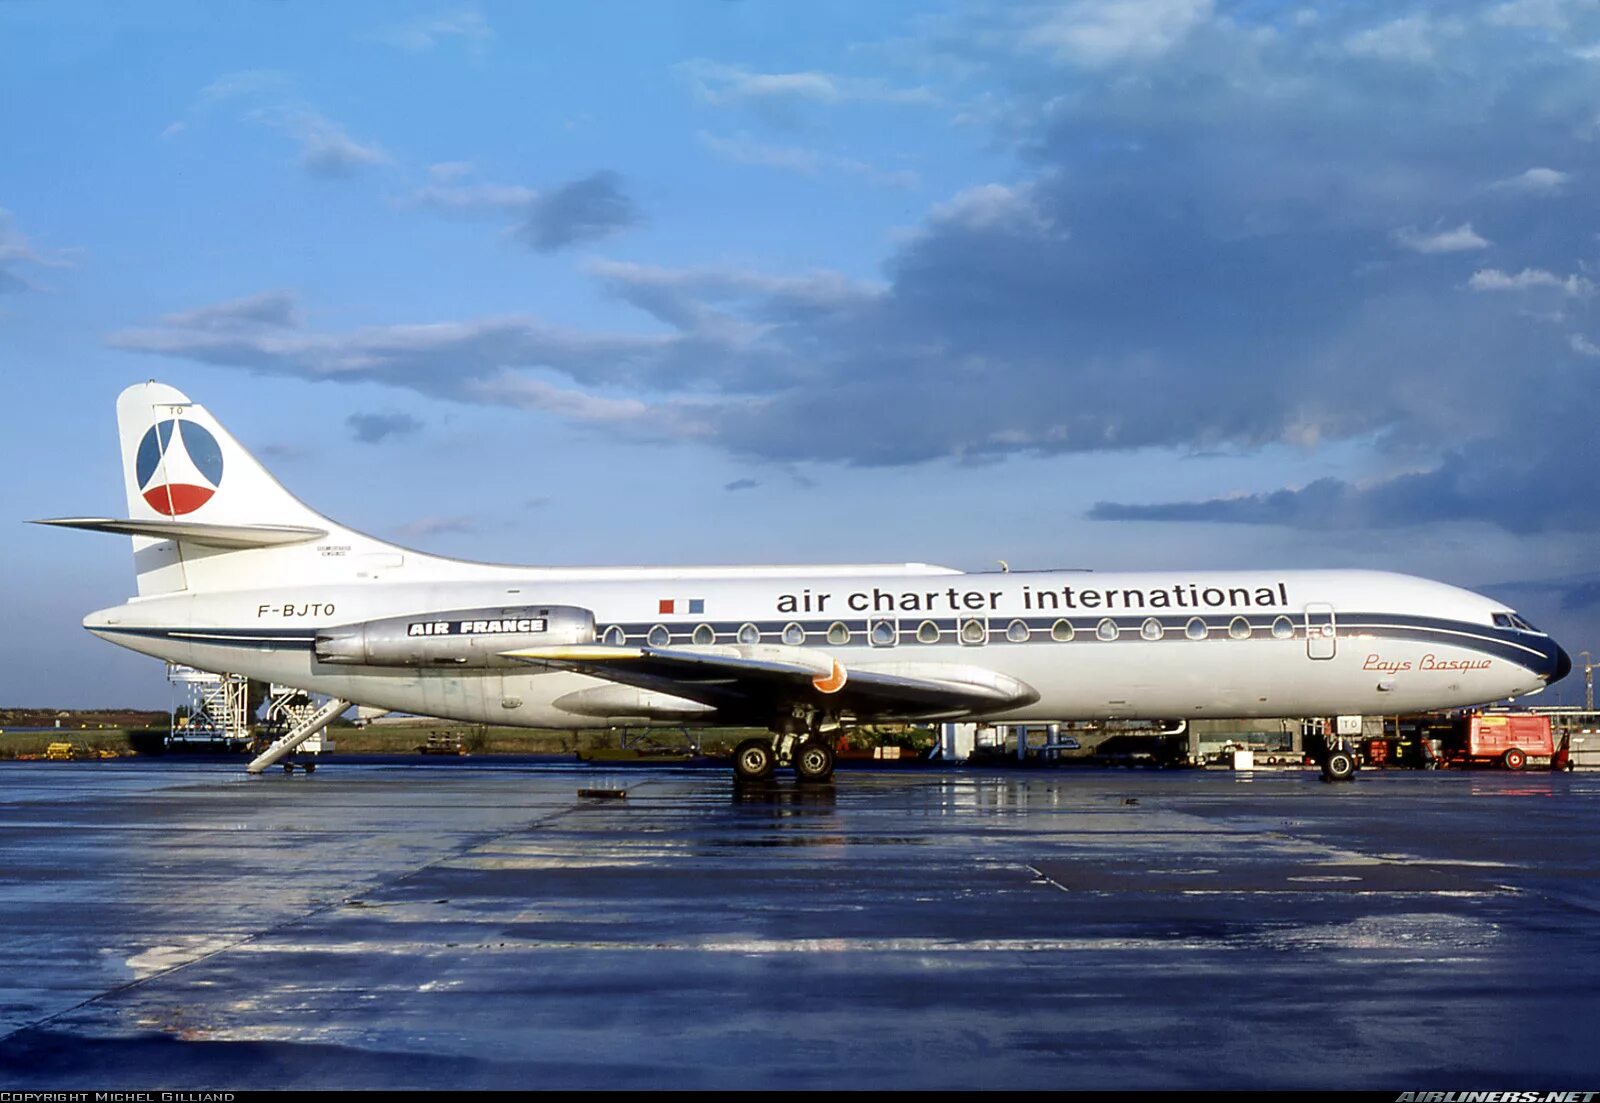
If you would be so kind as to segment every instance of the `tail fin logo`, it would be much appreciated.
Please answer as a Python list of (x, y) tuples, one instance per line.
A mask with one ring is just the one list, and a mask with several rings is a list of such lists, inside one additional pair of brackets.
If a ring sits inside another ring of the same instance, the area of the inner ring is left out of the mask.
[(220, 486), (223, 470), (223, 457), (217, 440), (210, 432), (193, 422), (170, 419), (153, 425), (140, 441), (135, 468), (141, 494), (151, 507), (168, 516), (176, 516), (192, 512), (210, 500)]

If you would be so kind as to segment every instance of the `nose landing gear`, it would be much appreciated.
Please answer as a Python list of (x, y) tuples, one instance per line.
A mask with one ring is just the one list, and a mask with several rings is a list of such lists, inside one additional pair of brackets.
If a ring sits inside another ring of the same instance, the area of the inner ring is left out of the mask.
[(1322, 780), (1329, 782), (1352, 781), (1356, 767), (1356, 759), (1354, 750), (1348, 740), (1341, 738), (1329, 743), (1322, 757)]

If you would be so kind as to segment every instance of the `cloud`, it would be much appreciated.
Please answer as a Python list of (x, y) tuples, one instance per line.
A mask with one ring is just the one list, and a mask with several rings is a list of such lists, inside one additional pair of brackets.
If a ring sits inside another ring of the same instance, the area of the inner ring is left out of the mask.
[(198, 98), (200, 105), (213, 105), (239, 100), (257, 100), (265, 98), (282, 99), (288, 96), (293, 87), (293, 78), (283, 71), (267, 69), (255, 69), (232, 72), (222, 75), (201, 89)]
[(1543, 197), (1561, 195), (1572, 178), (1571, 174), (1546, 167), (1532, 167), (1514, 177), (1500, 180), (1491, 185), (1494, 189)]
[(1431, 254), (1478, 250), (1488, 247), (1490, 243), (1474, 231), (1471, 222), (1465, 222), (1454, 229), (1427, 233), (1410, 226), (1397, 230), (1394, 235), (1396, 241), (1404, 247), (1418, 253)]
[(697, 58), (677, 65), (676, 70), (702, 100), (716, 105), (802, 101), (833, 106), (855, 103), (924, 104), (937, 103), (936, 95), (926, 87), (898, 87), (876, 78), (854, 77), (814, 70), (782, 73), (765, 73)]
[(632, 398), (610, 398), (524, 374), (509, 374), (508, 368), (555, 371), (600, 387), (639, 379), (646, 361), (661, 354), (667, 339), (619, 334), (586, 334), (560, 330), (525, 316), (482, 319), (470, 322), (369, 327), (337, 335), (305, 329), (297, 304), (286, 293), (274, 292), (164, 316), (157, 326), (113, 332), (106, 341), (114, 348), (314, 380), (379, 381), (465, 402), (501, 404), (547, 411), (578, 421), (613, 422), (643, 419), (650, 406)]
[(1594, 293), (1595, 285), (1588, 278), (1578, 274), (1561, 277), (1543, 269), (1525, 268), (1513, 275), (1493, 268), (1477, 270), (1468, 281), (1468, 285), (1473, 291), (1488, 292), (1523, 291), (1534, 289), (1553, 289), (1572, 297), (1585, 297)]
[(1495, 25), (1563, 32), (1569, 27), (1569, 20), (1565, 0), (1507, 0), (1490, 8), (1485, 15), (1486, 22)]
[(1018, 44), (1023, 50), (1043, 52), (1059, 60), (1089, 69), (1101, 69), (1127, 61), (1149, 62), (1168, 52), (1213, 16), (1213, 0), (1075, 0), (1029, 18), (1019, 32)]
[(431, 164), (428, 169), (430, 178), (439, 183), (448, 183), (472, 174), (475, 170), (475, 165), (468, 161), (450, 161)]
[(162, 133), (162, 138), (175, 138), (185, 133), (203, 119), (229, 107), (241, 112), (240, 119), (286, 134), (299, 145), (299, 164), (308, 174), (325, 179), (349, 178), (370, 167), (390, 163), (390, 157), (377, 143), (355, 140), (342, 124), (332, 120), (296, 94), (294, 78), (279, 70), (257, 69), (225, 74), (201, 89), (184, 118), (171, 123)]
[(474, 7), (459, 7), (384, 27), (368, 36), (373, 40), (411, 52), (426, 52), (443, 43), (452, 41), (462, 43), (473, 53), (480, 53), (496, 36), (481, 11)]
[[(1562, 345), (1542, 336), (1519, 349), (1511, 345), (1484, 359), (1504, 366), (1472, 371), (1474, 393), (1493, 397), (1458, 407), (1440, 390), (1462, 379), (1454, 363), (1449, 374), (1416, 371), (1398, 396), (1402, 404), (1416, 403), (1377, 436), (1376, 460), (1421, 459), (1425, 467), (1363, 482), (1327, 477), (1296, 488), (1191, 501), (1146, 503), (1100, 502), (1088, 514), (1095, 520), (1273, 525), (1329, 533), (1457, 523), (1483, 523), (1519, 537), (1551, 532), (1596, 533), (1600, 523), (1589, 485), (1573, 473), (1600, 468), (1600, 444), (1589, 427), (1599, 410), (1579, 376), (1575, 386), (1556, 383), (1569, 377), (1570, 359), (1561, 355)], [(1584, 358), (1600, 356), (1600, 349), (1576, 333), (1561, 344)], [(1442, 407), (1431, 417), (1421, 406), (1422, 396), (1431, 392)], [(1518, 370), (1529, 364), (1539, 365), (1531, 372)]]
[(412, 193), (410, 203), (452, 215), (510, 219), (509, 236), (536, 251), (546, 252), (602, 240), (635, 225), (639, 220), (638, 208), (622, 189), (621, 177), (605, 169), (543, 192), (521, 185), (469, 180), (473, 168), (461, 162), (432, 168), (433, 182)]
[(857, 159), (841, 157), (802, 147), (765, 144), (753, 141), (746, 137), (722, 138), (703, 131), (696, 136), (703, 146), (724, 159), (741, 164), (777, 169), (811, 177), (840, 174), (854, 176), (876, 185), (904, 188), (915, 188), (919, 182), (918, 174), (909, 170), (888, 171)]
[(422, 427), (423, 422), (407, 414), (359, 413), (350, 414), (346, 419), (346, 424), (352, 429), (355, 439), (362, 443), (375, 444), (393, 436), (415, 435)]
[(326, 178), (343, 178), (353, 176), (366, 167), (388, 163), (389, 156), (375, 143), (361, 143), (351, 138), (341, 126), (314, 112), (292, 112), (281, 123), (300, 143), (300, 164), (311, 175)]
[(532, 200), (526, 211), (525, 219), (515, 233), (517, 238), (537, 251), (547, 252), (573, 245), (601, 240), (633, 225), (638, 221), (637, 211), (631, 199), (621, 190), (621, 178), (614, 172), (601, 171), (561, 186)]
[(473, 533), (478, 531), (479, 526), (473, 518), (459, 516), (424, 516), (396, 526), (392, 531), (398, 536), (405, 539), (416, 539), (443, 534)]
[(1455, 33), (1458, 29), (1454, 22), (1437, 23), (1425, 15), (1410, 15), (1352, 33), (1343, 43), (1349, 54), (1385, 61), (1418, 64), (1432, 63), (1436, 58), (1441, 36)]
[(1046, 238), (1054, 233), (1055, 222), (1036, 201), (1032, 189), (994, 184), (966, 188), (947, 201), (934, 204), (927, 219), (931, 229), (954, 229), (960, 232), (1008, 234)]
[(1600, 607), (1600, 574), (1589, 569), (1562, 576), (1499, 582), (1485, 587), (1491, 593), (1517, 597), (1523, 601), (1535, 597), (1543, 598), (1544, 605), (1565, 611), (1583, 611)]
[(632, 399), (613, 399), (562, 388), (540, 379), (514, 376), (503, 372), (491, 378), (471, 381), (465, 388), (463, 393), (474, 401), (549, 412), (580, 422), (601, 423), (621, 423), (642, 421), (651, 411), (646, 403)]
[(40, 290), (41, 288), (28, 273), (31, 269), (71, 267), (67, 251), (41, 252), (16, 228), (15, 219), (10, 211), (0, 207), (0, 294)]
[(164, 325), (177, 329), (188, 329), (204, 331), (228, 331), (258, 326), (269, 327), (293, 327), (300, 322), (295, 296), (290, 292), (279, 290), (239, 298), (187, 311), (164, 315), (161, 320)]
[(521, 185), (475, 180), (477, 169), (471, 162), (457, 161), (436, 163), (428, 167), (430, 183), (414, 191), (407, 199), (411, 204), (436, 210), (443, 213), (475, 217), (525, 216), (540, 195), (535, 189)]
[(757, 480), (749, 478), (740, 478), (724, 484), (723, 490), (731, 492), (757, 488), (762, 484)]
[(526, 212), (538, 197), (538, 192), (524, 186), (483, 182), (477, 183), (452, 182), (438, 182), (422, 187), (412, 194), (411, 199), (415, 204), (445, 212), (472, 215)]
[(1600, 463), (1600, 448), (1587, 441), (1552, 447), (1550, 442), (1529, 438), (1518, 453), (1452, 451), (1433, 470), (1402, 474), (1363, 485), (1327, 477), (1301, 488), (1199, 501), (1146, 505), (1100, 502), (1088, 514), (1094, 520), (1201, 522), (1281, 526), (1325, 532), (1336, 532), (1473, 522), (1491, 525), (1519, 536), (1554, 531), (1600, 533), (1600, 517), (1587, 490), (1573, 486), (1571, 464), (1579, 459)]
[[(1020, 44), (1020, 30), (1061, 9), (1007, 7), (959, 13), (925, 49), (949, 51), (962, 72), (982, 73), (997, 97), (995, 141), (1015, 152), (1015, 170), (943, 196), (886, 246), (873, 282), (832, 273), (590, 260), (582, 270), (604, 292), (639, 311), (637, 328), (569, 329), (523, 314), (324, 331), (297, 326), (234, 332), (160, 323), (112, 335), (116, 347), (307, 378), (374, 381), (460, 402), (501, 404), (604, 429), (608, 436), (681, 441), (777, 464), (898, 465), (1092, 453), (1159, 455), (1292, 449), (1324, 480), (1232, 500), (1197, 491), (1189, 502), (1109, 503), (1096, 515), (1308, 525), (1318, 516), (1354, 526), (1391, 527), (1422, 517), (1589, 532), (1587, 486), (1569, 472), (1600, 469), (1587, 449), (1600, 408), (1587, 336), (1600, 332), (1592, 264), (1600, 210), (1589, 190), (1569, 184), (1535, 202), (1489, 202), (1511, 166), (1556, 166), (1575, 183), (1595, 176), (1593, 67), (1559, 37), (1494, 28), (1470, 13), (1395, 29), (1392, 10), (1342, 5), (1302, 22), (1275, 5), (1233, 5), (1158, 36), (1159, 51), (1107, 37), (1108, 68), (1090, 77), (1064, 71), (1060, 54)], [(813, 72), (765, 82), (748, 70), (697, 73), (718, 102), (826, 104), (915, 82), (851, 88)], [(526, 229), (520, 195), (457, 194), (457, 206)], [(1427, 31), (1427, 64), (1385, 61), (1380, 40)], [(430, 184), (469, 189), (478, 178), (452, 168)], [(1488, 261), (1456, 272), (1445, 246)], [(1435, 251), (1427, 263), (1400, 263), (1395, 248)], [(1380, 479), (1350, 480), (1351, 456)]]
[[(663, 321), (683, 330), (762, 333), (772, 324), (807, 318), (842, 317), (871, 306), (885, 290), (884, 285), (855, 280), (830, 271), (778, 276), (753, 270), (711, 267), (677, 268), (595, 259), (584, 269), (603, 283), (609, 291)], [(741, 308), (748, 321), (724, 309), (732, 305)]]

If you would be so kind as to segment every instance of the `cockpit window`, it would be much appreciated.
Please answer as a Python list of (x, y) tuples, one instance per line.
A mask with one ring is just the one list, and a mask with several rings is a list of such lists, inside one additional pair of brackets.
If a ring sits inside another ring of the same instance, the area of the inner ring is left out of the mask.
[(1518, 614), (1514, 613), (1494, 613), (1491, 618), (1495, 627), (1508, 628), (1543, 635), (1544, 633)]

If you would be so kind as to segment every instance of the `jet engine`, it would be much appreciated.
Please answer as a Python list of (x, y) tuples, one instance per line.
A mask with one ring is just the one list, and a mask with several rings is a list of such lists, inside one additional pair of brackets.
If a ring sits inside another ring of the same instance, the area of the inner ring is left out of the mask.
[(388, 667), (440, 667), (473, 668), (526, 666), (516, 660), (501, 658), (501, 652), (536, 646), (590, 644), (596, 640), (595, 616), (590, 609), (567, 606), (521, 606), (455, 610), (378, 619), (318, 630), (313, 651), (319, 663)]

